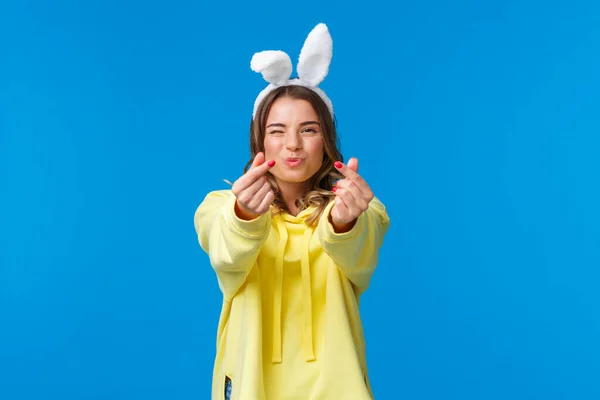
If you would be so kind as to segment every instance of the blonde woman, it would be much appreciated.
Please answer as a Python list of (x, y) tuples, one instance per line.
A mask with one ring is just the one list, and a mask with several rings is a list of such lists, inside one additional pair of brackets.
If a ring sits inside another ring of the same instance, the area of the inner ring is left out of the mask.
[(262, 74), (269, 84), (256, 99), (250, 130), (250, 150), (252, 158), (230, 189), (210, 192), (197, 208), (194, 220), (200, 246), (207, 254), (223, 295), (223, 301), (217, 337), (217, 352), (214, 365), (212, 398), (232, 400), (338, 399), (351, 400), (372, 399), (372, 392), (367, 374), (366, 351), (359, 309), (359, 298), (367, 288), (378, 262), (378, 253), (389, 225), (389, 219), (384, 206), (374, 195), (366, 180), (358, 172), (358, 159), (352, 158), (345, 165), (338, 149), (335, 119), (330, 99), (318, 86), (327, 74), (331, 56), (331, 38), (325, 24), (318, 24), (306, 39), (297, 67), (299, 77), (291, 80), (291, 59), (282, 51), (266, 51), (255, 54), (251, 64), (253, 70)]

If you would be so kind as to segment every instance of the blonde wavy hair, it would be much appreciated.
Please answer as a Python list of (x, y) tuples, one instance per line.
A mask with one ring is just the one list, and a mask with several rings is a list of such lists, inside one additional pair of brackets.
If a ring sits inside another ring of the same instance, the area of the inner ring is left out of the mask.
[[(297, 201), (296, 205), (302, 210), (312, 206), (317, 208), (306, 220), (306, 225), (315, 226), (327, 205), (335, 195), (331, 190), (334, 182), (344, 177), (334, 168), (334, 161), (344, 162), (339, 148), (339, 139), (337, 135), (336, 120), (330, 113), (327, 106), (320, 96), (310, 89), (297, 85), (290, 85), (277, 88), (268, 94), (258, 107), (255, 118), (252, 119), (250, 127), (250, 159), (244, 169), (244, 173), (248, 171), (256, 154), (265, 151), (264, 144), (267, 117), (273, 104), (277, 99), (286, 97), (298, 100), (306, 100), (311, 104), (317, 115), (321, 128), (321, 133), (323, 140), (324, 153), (321, 167), (309, 180), (308, 190), (302, 198)], [(289, 211), (284, 203), (277, 184), (272, 174), (268, 173), (267, 177), (275, 194), (273, 214)]]

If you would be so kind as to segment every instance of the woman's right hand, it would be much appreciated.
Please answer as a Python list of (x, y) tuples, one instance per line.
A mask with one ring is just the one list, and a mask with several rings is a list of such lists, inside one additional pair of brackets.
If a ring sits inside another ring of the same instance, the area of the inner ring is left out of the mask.
[(246, 220), (250, 220), (254, 219), (268, 211), (271, 204), (275, 197), (274, 193), (265, 175), (267, 171), (275, 165), (275, 160), (265, 161), (264, 153), (259, 152), (255, 157), (249, 170), (235, 182), (232, 187), (232, 192), (237, 198), (235, 206), (236, 215), (241, 219)]

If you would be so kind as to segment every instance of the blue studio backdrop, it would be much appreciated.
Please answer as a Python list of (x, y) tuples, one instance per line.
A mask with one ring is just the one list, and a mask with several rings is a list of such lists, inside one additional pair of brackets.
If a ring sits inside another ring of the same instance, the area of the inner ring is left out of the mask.
[(161, 399), (177, 400), (208, 399), (221, 298), (213, 271), (194, 234), (193, 213), (208, 191), (227, 188), (222, 179), (236, 180), (248, 158), (248, 130), (253, 100), (266, 83), (249, 68), (253, 52), (281, 48), (295, 61), (306, 35), (319, 21), (328, 24), (335, 46), (329, 75), (322, 85), (335, 103), (344, 158), (358, 157), (361, 173), (388, 208), (392, 223), (376, 274), (361, 306), (367, 341), (368, 363), (376, 399), (445, 400), (600, 399), (600, 196), (599, 191), (600, 3), (596, 1), (506, 1), (332, 2), (71, 1), (2, 2), (0, 16), (0, 400)]

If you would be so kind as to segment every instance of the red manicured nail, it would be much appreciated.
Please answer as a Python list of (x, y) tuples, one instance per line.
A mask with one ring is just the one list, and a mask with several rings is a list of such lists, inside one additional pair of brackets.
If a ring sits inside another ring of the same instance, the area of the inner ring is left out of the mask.
[(333, 193), (334, 192), (336, 192), (338, 188), (335, 186), (332, 188)]
[(272, 160), (268, 162), (268, 166), (271, 167), (273, 167), (274, 166), (276, 162), (273, 160)]
[(339, 169), (340, 168), (342, 168), (343, 164), (341, 162), (337, 161), (334, 164), (335, 167)]

